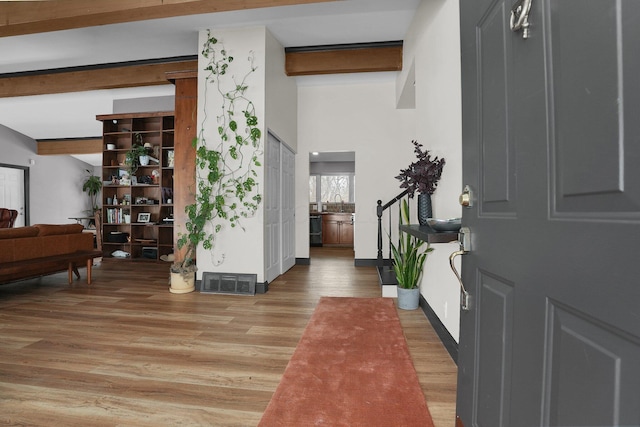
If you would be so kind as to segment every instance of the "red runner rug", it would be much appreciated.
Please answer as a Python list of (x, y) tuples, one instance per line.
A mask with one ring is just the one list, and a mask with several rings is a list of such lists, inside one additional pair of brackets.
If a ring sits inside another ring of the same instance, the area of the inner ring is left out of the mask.
[(393, 300), (384, 298), (336, 298), (322, 297), (301, 338), (277, 388), (259, 424), (263, 427), (280, 426), (407, 426), (432, 427), (433, 425), (408, 349)]

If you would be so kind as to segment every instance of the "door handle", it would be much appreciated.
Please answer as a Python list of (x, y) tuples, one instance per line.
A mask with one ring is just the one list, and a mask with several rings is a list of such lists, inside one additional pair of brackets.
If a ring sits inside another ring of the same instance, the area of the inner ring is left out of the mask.
[(470, 307), (470, 296), (466, 289), (459, 273), (455, 266), (454, 261), (455, 257), (463, 255), (471, 250), (470, 237), (470, 229), (467, 227), (462, 227), (459, 232), (459, 237), (460, 249), (452, 253), (449, 258), (450, 268), (451, 268), (459, 283), (460, 287), (460, 306), (463, 311), (469, 311)]
[(511, 31), (516, 32), (522, 29), (522, 35), (523, 39), (528, 39), (530, 35), (530, 24), (528, 20), (529, 15), (531, 7), (532, 0), (520, 0), (512, 7), (510, 17), (510, 27)]

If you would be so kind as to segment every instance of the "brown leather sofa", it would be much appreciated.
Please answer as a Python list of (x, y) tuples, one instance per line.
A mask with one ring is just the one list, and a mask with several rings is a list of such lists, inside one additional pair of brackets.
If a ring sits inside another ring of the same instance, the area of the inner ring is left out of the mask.
[(11, 228), (13, 227), (19, 211), (5, 208), (0, 208), (0, 228)]
[(79, 278), (78, 265), (86, 262), (87, 272), (87, 283), (91, 285), (91, 269), (94, 258), (102, 257), (102, 252), (94, 249), (93, 235), (89, 233), (83, 233), (83, 226), (79, 224), (66, 224), (58, 225), (40, 224), (32, 226), (0, 229), (0, 284), (4, 284), (9, 282), (56, 273), (67, 270), (69, 274), (69, 284), (73, 281), (72, 272)]

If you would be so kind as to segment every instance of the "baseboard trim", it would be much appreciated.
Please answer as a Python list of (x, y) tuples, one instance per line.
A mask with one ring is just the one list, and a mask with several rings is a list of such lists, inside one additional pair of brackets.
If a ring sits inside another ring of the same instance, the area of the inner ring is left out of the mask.
[(453, 360), (457, 366), (458, 352), (458, 344), (438, 317), (424, 297), (425, 296), (420, 295), (420, 300), (419, 305), (445, 347)]
[(311, 265), (311, 261), (310, 258), (296, 258), (295, 263), (297, 265)]
[(268, 292), (269, 287), (269, 283), (267, 282), (259, 283), (261, 282), (256, 282), (255, 289), (255, 293), (258, 294), (264, 294)]
[(357, 267), (361, 267), (378, 266), (378, 262), (377, 259), (354, 259), (354, 265)]

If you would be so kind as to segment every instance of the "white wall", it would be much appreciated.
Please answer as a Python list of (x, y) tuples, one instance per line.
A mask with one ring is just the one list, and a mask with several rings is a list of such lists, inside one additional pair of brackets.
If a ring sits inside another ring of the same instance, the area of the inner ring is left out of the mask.
[[(213, 250), (206, 251), (200, 247), (197, 252), (198, 264), (198, 279), (202, 278), (203, 272), (219, 272), (257, 274), (258, 283), (264, 281), (264, 271), (263, 248), (264, 244), (263, 213), (260, 208), (254, 217), (241, 219), (242, 228), (232, 228), (228, 222), (221, 221), (223, 229), (216, 237)], [(266, 31), (263, 26), (253, 28), (211, 30), (213, 34), (234, 59), (227, 73), (228, 77), (234, 75), (241, 79), (250, 65), (247, 59), (252, 51), (254, 55), (254, 64), (257, 68), (257, 72), (253, 73), (246, 82), (249, 87), (246, 93), (247, 98), (251, 100), (255, 107), (263, 137), (261, 143), (263, 148), (267, 132), (265, 125), (265, 62)], [(220, 114), (221, 96), (214, 87), (209, 87), (205, 94), (205, 59), (201, 55), (199, 59), (198, 94), (198, 125), (204, 129), (204, 134), (210, 148), (216, 147), (219, 143), (216, 118)], [(258, 170), (259, 175), (256, 179), (262, 189), (264, 181), (264, 170)], [(207, 31), (201, 31), (199, 37), (199, 48), (203, 45), (207, 35)], [(207, 109), (208, 119), (203, 123), (205, 104)], [(259, 157), (264, 164), (262, 152)]]
[(297, 97), (297, 86), (295, 78), (287, 76), (285, 72), (285, 53), (284, 48), (280, 43), (270, 32), (266, 31), (266, 106), (265, 113), (266, 127), (272, 132), (295, 153), (297, 152), (297, 134), (298, 130), (297, 121), (298, 102)]
[[(298, 78), (297, 135), (287, 119), (292, 113), (294, 105), (288, 102), (293, 90), (277, 72), (281, 54), (278, 45), (263, 28), (215, 30), (215, 34), (241, 63), (251, 49), (258, 66), (268, 70), (252, 75), (249, 93), (257, 108), (265, 136), (267, 125), (297, 151), (296, 162), (296, 258), (309, 258), (308, 213), (308, 182), (309, 170), (308, 153), (312, 151), (354, 151), (356, 155), (356, 217), (354, 243), (355, 255), (357, 259), (375, 259), (377, 254), (377, 231), (376, 200), (388, 201), (400, 192), (399, 182), (393, 177), (415, 159), (410, 140), (416, 139), (434, 154), (447, 159), (443, 176), (433, 197), (434, 215), (441, 218), (462, 216), (457, 200), (462, 187), (459, 21), (458, 1), (454, 0), (423, 0), (405, 40), (405, 71), (398, 73), (364, 74), (349, 77), (347, 85), (339, 76)], [(198, 252), (199, 279), (204, 271), (219, 271), (258, 274), (258, 281), (264, 281), (262, 210), (254, 218), (243, 220), (246, 232), (228, 227), (219, 237), (214, 252), (208, 253)], [(459, 286), (448, 264), (448, 255), (457, 248), (456, 244), (437, 244), (428, 259), (420, 291), (454, 338), (459, 339)], [(203, 112), (204, 79), (199, 77), (199, 119)], [(209, 135), (215, 135), (215, 122), (209, 121), (205, 128)], [(215, 105), (213, 90), (208, 92), (207, 106)], [(275, 58), (273, 62), (264, 60), (267, 51)], [(278, 98), (279, 88), (284, 88), (283, 99)], [(413, 86), (416, 93), (408, 93)], [(200, 43), (204, 40), (201, 32)], [(269, 76), (268, 86), (265, 75)]]
[[(446, 162), (441, 180), (433, 196), (434, 216), (440, 218), (460, 217), (463, 211), (458, 202), (458, 197), (462, 190), (462, 166), (461, 103), (459, 19), (459, 8), (457, 0), (423, 0), (404, 43), (404, 64), (415, 64), (415, 86), (417, 139), (436, 155), (445, 158)], [(448, 256), (458, 248), (458, 244), (433, 244), (435, 251), (428, 256), (420, 291), (453, 337), (457, 340), (459, 335), (459, 285), (449, 266)], [(397, 87), (403, 88), (410, 73), (403, 73), (398, 80)]]
[(312, 79), (312, 83), (305, 84), (305, 79), (300, 79), (298, 89), (298, 154), (296, 158), (296, 258), (309, 258), (309, 191), (308, 187), (309, 171), (309, 153), (315, 151), (354, 151), (356, 184), (355, 192), (356, 206), (356, 219), (354, 233), (355, 257), (359, 259), (375, 259), (377, 255), (377, 227), (376, 202), (379, 198), (386, 202), (401, 192), (398, 181), (394, 179), (401, 168), (409, 164), (413, 155), (411, 141), (415, 136), (415, 110), (400, 110), (395, 107), (395, 72), (375, 76), (352, 76), (347, 84), (337, 83), (334, 77)]
[[(0, 163), (24, 167), (28, 167), (30, 176), (30, 224), (44, 223), (55, 224), (75, 223), (68, 217), (86, 216), (85, 210), (89, 208), (89, 198), (82, 190), (82, 186), (87, 174), (86, 169), (93, 170), (93, 167), (70, 156), (63, 155), (57, 156), (41, 156), (36, 154), (36, 141), (7, 127), (0, 125)], [(36, 164), (30, 165), (30, 160), (34, 160)]]

